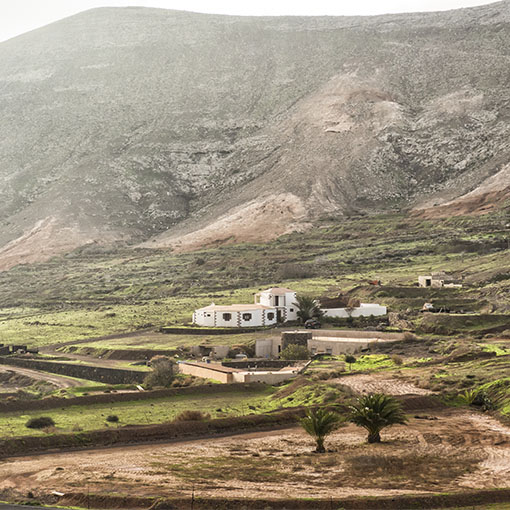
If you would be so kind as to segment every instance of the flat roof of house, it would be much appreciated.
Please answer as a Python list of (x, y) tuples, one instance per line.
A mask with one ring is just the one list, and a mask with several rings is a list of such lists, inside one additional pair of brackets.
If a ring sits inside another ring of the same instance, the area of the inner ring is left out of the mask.
[(296, 292), (290, 289), (278, 287), (273, 287), (275, 288), (270, 288), (260, 292), (265, 293), (269, 292), (273, 294), (279, 295), (280, 294), (292, 293)]
[(238, 311), (239, 312), (257, 310), (271, 310), (275, 311), (276, 309), (273, 307), (268, 306), (259, 304), (244, 304), (222, 305), (215, 305), (213, 302), (211, 305), (195, 310), (198, 311), (217, 311), (234, 312)]
[(209, 363), (199, 362), (183, 361), (182, 364), (200, 367), (200, 368), (204, 368), (215, 371), (225, 373), (238, 373), (242, 371), (239, 369), (224, 366), (218, 363)]

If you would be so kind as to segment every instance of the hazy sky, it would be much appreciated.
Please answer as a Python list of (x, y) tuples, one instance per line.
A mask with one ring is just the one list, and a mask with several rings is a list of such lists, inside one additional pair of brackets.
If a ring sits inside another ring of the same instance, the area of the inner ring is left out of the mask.
[(364, 15), (398, 12), (445, 10), (491, 3), (495, 0), (309, 0), (305, 1), (299, 0), (0, 0), (0, 41), (4, 40), (78, 12), (100, 6), (118, 6), (135, 5), (213, 13), (247, 15)]

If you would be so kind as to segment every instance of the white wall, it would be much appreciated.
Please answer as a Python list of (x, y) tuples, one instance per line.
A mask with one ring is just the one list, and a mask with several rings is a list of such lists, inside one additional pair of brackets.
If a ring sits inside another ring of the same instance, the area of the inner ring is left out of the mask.
[[(275, 325), (277, 322), (277, 318), (276, 309), (255, 309), (242, 311), (206, 311), (196, 310), (193, 316), (193, 321), (196, 325), (211, 327), (255, 327)], [(231, 319), (227, 321), (223, 317), (224, 313), (228, 313), (231, 315)], [(242, 319), (244, 314), (251, 314), (251, 319), (247, 320)], [(273, 313), (273, 319), (268, 319), (268, 314)]]
[(329, 309), (322, 309), (323, 313), (324, 311), (324, 316), (329, 317), (347, 318), (350, 315), (346, 312), (345, 308), (333, 308)]
[(323, 353), (328, 353), (334, 355), (338, 355), (359, 352), (361, 349), (369, 347), (371, 342), (367, 341), (366, 342), (344, 341), (336, 341), (324, 339), (312, 339), (307, 342), (308, 349), (312, 354)]
[(387, 308), (383, 306), (376, 304), (363, 304), (359, 307), (354, 308), (350, 314), (343, 308), (322, 309), (325, 316), (329, 317), (333, 317), (346, 318), (350, 316), (353, 317), (358, 317), (363, 316), (368, 317), (372, 315), (375, 316), (381, 316), (387, 314)]
[(293, 321), (297, 320), (297, 308), (294, 304), (296, 301), (296, 294), (297, 293), (294, 292), (290, 293), (286, 293), (285, 300), (286, 300), (287, 314), (287, 320), (289, 321)]
[[(216, 317), (216, 323), (215, 321), (216, 326), (221, 327), (238, 327), (238, 316), (239, 312), (216, 311), (212, 313), (214, 313)], [(223, 317), (225, 313), (230, 313), (231, 319), (227, 321)]]
[(277, 384), (297, 376), (297, 373), (294, 371), (278, 371), (274, 372), (264, 371), (259, 372), (243, 372), (233, 373), (233, 378), (234, 382), (241, 382), (245, 383), (258, 382), (269, 384)]
[(214, 327), (214, 311), (202, 311), (196, 310), (193, 315), (193, 323), (202, 326), (207, 326)]
[(255, 349), (255, 356), (259, 358), (268, 358), (272, 357), (273, 353), (273, 339), (260, 339), (256, 340)]

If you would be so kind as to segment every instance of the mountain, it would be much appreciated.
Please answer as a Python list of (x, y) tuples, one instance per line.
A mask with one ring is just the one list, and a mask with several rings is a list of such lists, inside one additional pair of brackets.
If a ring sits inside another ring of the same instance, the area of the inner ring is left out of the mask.
[(308, 228), (317, 218), (403, 209), (422, 215), (461, 214), (505, 204), (510, 195), (510, 4), (508, 0), (485, 6), (446, 12), (359, 17), (233, 17), (141, 8), (103, 8), (87, 11), (0, 44), (0, 268), (47, 258), (88, 243), (122, 241), (151, 247), (184, 250), (217, 243), (271, 239), (291, 230)]

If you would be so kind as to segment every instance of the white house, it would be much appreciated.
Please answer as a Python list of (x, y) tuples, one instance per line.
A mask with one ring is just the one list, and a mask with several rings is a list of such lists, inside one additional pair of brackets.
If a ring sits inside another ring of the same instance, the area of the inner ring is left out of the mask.
[(296, 299), (296, 292), (292, 290), (285, 288), (274, 287), (260, 292), (255, 295), (255, 303), (275, 308), (277, 312), (277, 321), (280, 322), (292, 321), (297, 320), (297, 309), (295, 305)]
[(368, 303), (361, 303), (360, 306), (351, 308), (323, 308), (324, 316), (329, 317), (337, 317), (341, 318), (354, 317), (358, 317), (381, 316), (387, 314), (387, 307), (376, 304)]
[(245, 304), (223, 305), (216, 305), (214, 303), (203, 308), (195, 310), (193, 317), (193, 323), (201, 326), (216, 327), (258, 327), (275, 325), (277, 322), (277, 309), (273, 307), (260, 304)]
[(296, 297), (296, 293), (290, 289), (274, 287), (263, 291), (255, 295), (255, 302), (250, 304), (216, 305), (213, 303), (206, 307), (194, 311), (193, 318), (193, 323), (201, 326), (216, 327), (252, 327), (271, 326), (281, 322), (291, 321), (297, 319), (297, 309), (295, 305)]

